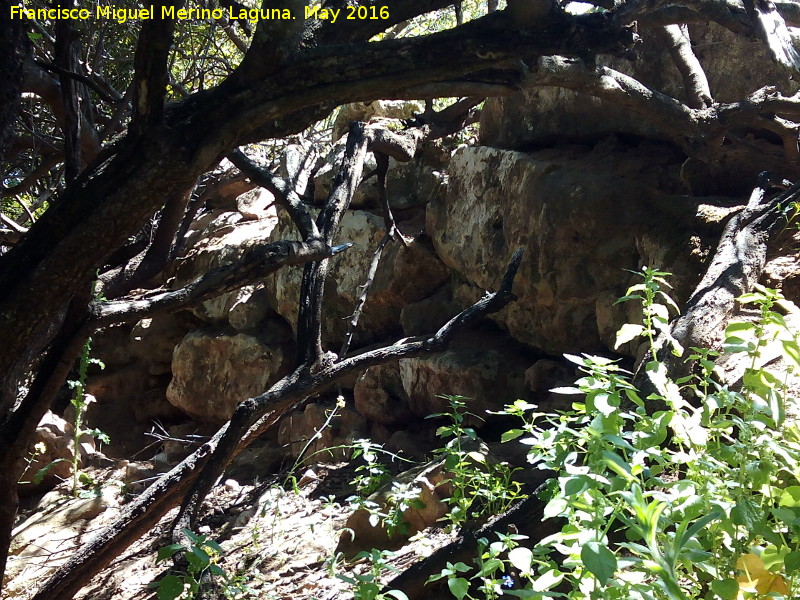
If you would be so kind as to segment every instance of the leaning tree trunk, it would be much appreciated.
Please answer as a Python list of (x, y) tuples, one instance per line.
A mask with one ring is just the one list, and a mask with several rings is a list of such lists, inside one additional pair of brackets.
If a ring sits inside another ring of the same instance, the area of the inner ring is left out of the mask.
[[(0, 0), (0, 73), (2, 77), (0, 81), (0, 163), (2, 163), (12, 135), (14, 122), (16, 117), (19, 103), (23, 68), (23, 59), (27, 52), (26, 38), (22, 19), (11, 19), (10, 14), (11, 0)], [(4, 179), (5, 170), (0, 167), (0, 180)]]

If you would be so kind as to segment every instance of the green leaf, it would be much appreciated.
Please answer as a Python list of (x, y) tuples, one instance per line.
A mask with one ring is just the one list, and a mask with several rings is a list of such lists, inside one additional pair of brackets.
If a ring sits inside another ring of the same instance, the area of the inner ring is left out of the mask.
[(619, 397), (615, 394), (610, 394), (603, 392), (594, 395), (591, 399), (587, 395), (587, 406), (591, 412), (592, 409), (598, 411), (603, 415), (607, 417), (614, 413), (619, 405)]
[(554, 569), (550, 569), (540, 575), (537, 579), (532, 582), (531, 586), (534, 591), (541, 592), (545, 592), (551, 590), (561, 583), (564, 578), (564, 574)]
[(508, 561), (518, 570), (523, 574), (527, 574), (531, 573), (531, 568), (533, 557), (532, 551), (528, 548), (520, 546), (513, 549), (508, 552)]
[(790, 486), (785, 488), (781, 494), (779, 501), (779, 505), (783, 507), (800, 507), (800, 486)]
[(628, 481), (635, 481), (635, 478), (631, 474), (630, 465), (624, 461), (621, 457), (612, 451), (604, 450), (602, 453), (603, 460), (608, 467), (617, 474)]
[(786, 573), (790, 575), (796, 571), (800, 570), (800, 551), (793, 551), (786, 554), (784, 558), (784, 566)]
[(614, 349), (618, 349), (622, 345), (644, 334), (645, 330), (644, 326), (635, 324), (626, 323), (617, 331)]
[(170, 558), (176, 553), (180, 551), (184, 550), (184, 546), (180, 544), (175, 543), (158, 549), (157, 554), (157, 563), (161, 562)]
[(585, 544), (581, 551), (581, 559), (585, 567), (597, 578), (601, 585), (605, 585), (609, 579), (613, 576), (617, 568), (617, 561), (615, 555), (602, 543), (596, 541), (592, 541)]
[(736, 600), (739, 593), (739, 585), (736, 580), (729, 578), (727, 579), (711, 581), (711, 588), (714, 593), (723, 600)]
[(745, 500), (740, 500), (731, 510), (731, 520), (736, 525), (742, 526), (752, 532), (762, 521), (764, 516), (763, 513), (757, 505), (751, 501)]
[(800, 347), (796, 341), (792, 340), (782, 340), (781, 342), (784, 350), (785, 356), (789, 358), (796, 368), (800, 368)]
[(478, 576), (486, 576), (491, 574), (503, 568), (503, 561), (497, 558), (491, 558), (483, 563), (481, 568), (478, 573)]
[(744, 333), (753, 332), (755, 329), (755, 324), (746, 322), (733, 322), (726, 328), (725, 333), (726, 337), (739, 337), (740, 334)]
[(501, 442), (504, 443), (515, 439), (523, 435), (526, 431), (519, 429), (512, 429), (505, 432), (501, 435)]
[(158, 582), (158, 589), (157, 596), (159, 600), (174, 600), (182, 594), (184, 589), (184, 582), (182, 578), (174, 575), (167, 575)]
[(458, 577), (460, 578), (452, 578), (448, 579), (448, 587), (450, 591), (457, 600), (462, 600), (467, 594), (469, 587), (469, 583), (467, 579)]
[(227, 575), (223, 569), (219, 565), (215, 564), (211, 564), (208, 568), (208, 573), (216, 577), (219, 577), (223, 579), (227, 579)]
[(34, 476), (33, 481), (34, 484), (38, 484), (42, 482), (44, 478), (54, 466), (60, 462), (69, 462), (68, 459), (60, 458), (53, 461), (44, 467), (38, 470)]

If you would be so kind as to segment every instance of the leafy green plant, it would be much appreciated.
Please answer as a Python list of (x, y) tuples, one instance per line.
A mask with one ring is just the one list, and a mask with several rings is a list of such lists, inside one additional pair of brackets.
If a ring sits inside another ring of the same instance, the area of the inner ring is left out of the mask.
[[(646, 600), (800, 598), (800, 427), (786, 415), (798, 413), (797, 401), (789, 395), (787, 376), (769, 369), (777, 356), (783, 358), (790, 372), (800, 367), (800, 343), (787, 315), (798, 318), (797, 308), (775, 291), (758, 288), (738, 301), (755, 309), (756, 320), (728, 326), (723, 352), (743, 354), (746, 364), (739, 388), (720, 383), (715, 373), (716, 352), (692, 347), (688, 357), (699, 365), (692, 374), (673, 382), (655, 354), (662, 339), (676, 352), (680, 347), (663, 334), (668, 323), (665, 272), (647, 268), (642, 270), (643, 283), (630, 288), (624, 299), (643, 302), (643, 326), (623, 328), (622, 343), (643, 336), (651, 351), (646, 369), (656, 379), (658, 392), (643, 399), (631, 383), (631, 375), (614, 361), (599, 356), (567, 356), (583, 373), (573, 387), (555, 390), (582, 398), (566, 410), (546, 415), (530, 404), (519, 400), (504, 411), (522, 419), (523, 426), (505, 433), (504, 440), (518, 439), (530, 447), (528, 458), (534, 466), (557, 472), (543, 493), (545, 518), (563, 518), (561, 530), (535, 544), (527, 551), (482, 544), (476, 566), (450, 565), (436, 578), (446, 578), (451, 592), (456, 598), (493, 598), (503, 595), (530, 598), (560, 596), (573, 600), (595, 598)], [(510, 569), (503, 552), (515, 552), (512, 564), (518, 572), (515, 589), (504, 589), (497, 575)], [(646, 404), (653, 399), (668, 409), (648, 414)]]
[(466, 416), (479, 417), (466, 411), (466, 398), (459, 396), (441, 396), (447, 400), (450, 408), (448, 412), (431, 415), (427, 418), (446, 417), (451, 421), (437, 429), (437, 436), (450, 440), (438, 452), (439, 456), (444, 458), (444, 467), (450, 475), (449, 481), (453, 489), (452, 495), (448, 500), (450, 509), (446, 517), (453, 527), (462, 526), (467, 520), (491, 514), (498, 514), (510, 506), (514, 501), (523, 497), (520, 484), (512, 479), (513, 470), (506, 463), (496, 463), (489, 460), (487, 454), (473, 443), (480, 441), (473, 428), (466, 426)]
[(110, 443), (109, 436), (98, 429), (83, 429), (83, 423), (85, 411), (94, 398), (85, 392), (85, 388), (89, 365), (93, 364), (97, 365), (102, 369), (106, 367), (102, 361), (90, 357), (92, 339), (88, 338), (83, 347), (79, 363), (78, 379), (68, 381), (68, 386), (74, 390), (74, 394), (70, 402), (74, 409), (72, 469), (73, 478), (72, 483), (72, 492), (73, 496), (79, 495), (79, 483), (91, 483), (90, 478), (79, 471), (80, 457), (80, 439), (85, 434), (91, 435), (103, 443)]
[(156, 562), (160, 563), (169, 560), (177, 553), (183, 552), (187, 563), (186, 571), (180, 572), (171, 572), (160, 579), (151, 583), (150, 587), (156, 589), (158, 600), (191, 600), (196, 597), (203, 583), (208, 582), (215, 587), (220, 595), (227, 599), (235, 599), (253, 596), (255, 592), (246, 586), (242, 577), (230, 577), (218, 563), (220, 559), (225, 553), (221, 546), (206, 536), (184, 529), (183, 532), (191, 542), (188, 547), (181, 544), (171, 544), (158, 549)]
[(369, 551), (363, 551), (356, 555), (355, 560), (366, 560), (369, 566), (368, 572), (364, 574), (352, 573), (348, 575), (337, 574), (337, 578), (351, 585), (354, 600), (387, 600), (391, 598), (398, 600), (408, 600), (406, 594), (398, 590), (390, 590), (383, 592), (380, 580), (385, 571), (398, 571), (388, 563), (388, 559), (393, 555), (392, 551), (373, 549)]
[[(72, 487), (71, 492), (73, 496), (81, 496), (81, 487), (96, 487), (96, 481), (89, 475), (79, 470), (80, 460), (80, 442), (82, 437), (87, 434), (98, 440), (101, 444), (110, 442), (109, 436), (97, 428), (87, 429), (83, 427), (84, 423), (85, 412), (89, 405), (95, 401), (93, 397), (85, 392), (85, 387), (89, 366), (94, 364), (104, 370), (105, 366), (102, 361), (90, 357), (92, 339), (88, 338), (84, 345), (80, 356), (77, 380), (68, 380), (67, 385), (75, 391), (70, 403), (74, 410), (74, 418), (72, 424), (72, 459), (60, 458), (52, 461), (37, 471), (31, 482), (37, 484), (43, 480), (56, 464), (63, 462), (69, 462), (71, 466), (72, 478)], [(38, 455), (43, 454), (47, 449), (40, 441), (26, 459), (29, 464), (33, 462)], [(21, 484), (30, 483), (21, 480)]]
[(351, 481), (355, 485), (358, 496), (365, 497), (376, 491), (390, 480), (391, 474), (388, 466), (378, 458), (382, 455), (386, 455), (393, 459), (401, 458), (385, 450), (382, 446), (367, 439), (358, 439), (352, 445), (353, 452), (352, 459), (362, 458), (363, 463), (356, 467), (356, 477)]

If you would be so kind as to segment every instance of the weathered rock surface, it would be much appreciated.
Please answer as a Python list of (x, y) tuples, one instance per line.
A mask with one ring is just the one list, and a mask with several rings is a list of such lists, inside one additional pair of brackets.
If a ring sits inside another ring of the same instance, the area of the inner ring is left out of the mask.
[[(72, 474), (71, 463), (73, 458), (72, 441), (72, 425), (49, 410), (37, 427), (31, 447), (29, 456), (30, 460), (20, 479), (22, 483), (18, 488), (21, 495), (35, 494), (52, 488)], [(41, 470), (48, 468), (40, 482), (36, 481), (37, 475)]]
[(14, 528), (8, 564), (5, 575), (3, 592), (8, 597), (27, 597), (30, 590), (35, 588), (57, 568), (65, 563), (77, 548), (94, 532), (90, 521), (107, 510), (117, 510), (118, 502), (116, 498), (119, 488), (115, 486), (104, 486), (100, 495), (89, 498), (70, 498), (57, 491), (50, 492), (40, 501), (38, 511)]
[(605, 313), (603, 322), (598, 322), (597, 307), (621, 296), (629, 283), (622, 269), (637, 269), (640, 265), (667, 266), (675, 275), (672, 280), (678, 300), (685, 299), (696, 282), (701, 266), (699, 251), (687, 255), (686, 249), (701, 245), (703, 235), (720, 224), (716, 221), (701, 226), (697, 222), (699, 200), (688, 197), (669, 196), (636, 180), (613, 174), (626, 172), (625, 160), (618, 156), (610, 164), (601, 152), (573, 155), (549, 151), (532, 155), (483, 147), (461, 147), (451, 159), (447, 200), (428, 205), (427, 227), (441, 260), (468, 279), (468, 285), (456, 286), (454, 297), (463, 306), (480, 296), (482, 290), (497, 289), (510, 255), (520, 247), (527, 249), (513, 288), (519, 299), (492, 317), (518, 340), (556, 356), (564, 352), (593, 351), (614, 347), (612, 332), (628, 320), (624, 313), (634, 308), (625, 306), (620, 315)]
[[(277, 222), (274, 205), (256, 220), (246, 220), (245, 216), (238, 212), (211, 211), (198, 220), (186, 237), (186, 252), (174, 265), (172, 274), (175, 278), (171, 285), (175, 288), (182, 286), (214, 268), (230, 264), (240, 259), (246, 250), (256, 245), (266, 243)], [(231, 309), (252, 296), (255, 288), (244, 288), (214, 298), (203, 303), (194, 309), (195, 315), (205, 321), (218, 323), (227, 321)], [(248, 316), (248, 322), (258, 319), (254, 316)]]
[(308, 405), (301, 411), (295, 412), (282, 420), (278, 432), (278, 443), (285, 448), (290, 456), (297, 457), (305, 450), (303, 457), (311, 463), (335, 462), (348, 459), (352, 453), (352, 448), (341, 447), (351, 444), (357, 439), (366, 437), (367, 430), (365, 419), (348, 406), (337, 406), (333, 403), (316, 402)]
[[(390, 158), (387, 180), (387, 194), (390, 205), (396, 211), (424, 205), (437, 195), (443, 194), (446, 184), (440, 153), (433, 147), (425, 149), (414, 159), (406, 163), (402, 163)], [(319, 205), (327, 199), (345, 152), (346, 140), (342, 139), (329, 152), (321, 167), (314, 175), (314, 199)], [(380, 208), (376, 176), (371, 176), (363, 181), (356, 190), (351, 203), (351, 208), (367, 209)], [(368, 153), (364, 166), (364, 174), (376, 171), (375, 155)]]
[(285, 325), (277, 321), (264, 328), (264, 334), (254, 335), (209, 329), (198, 329), (187, 334), (175, 349), (172, 365), (173, 377), (167, 389), (166, 398), (173, 404), (195, 419), (203, 422), (222, 423), (231, 417), (238, 403), (245, 399), (262, 393), (286, 371), (287, 350), (280, 340), (285, 339)]
[(412, 118), (415, 112), (422, 112), (424, 108), (423, 102), (413, 101), (379, 100), (369, 102), (359, 102), (343, 105), (339, 110), (334, 121), (331, 141), (335, 142), (347, 133), (351, 121), (368, 121), (382, 118), (389, 119), (407, 119)]
[(485, 419), (487, 410), (499, 410), (506, 404), (525, 396), (524, 370), (532, 361), (509, 341), (499, 337), (472, 334), (459, 339), (447, 350), (433, 356), (409, 358), (369, 368), (357, 380), (354, 390), (355, 406), (359, 413), (371, 421), (395, 427), (409, 424), (434, 413), (449, 412), (449, 403), (441, 395), (460, 395), (467, 398), (468, 411)]
[(170, 373), (173, 352), (175, 347), (187, 333), (198, 325), (199, 321), (184, 312), (176, 314), (161, 314), (140, 320), (133, 328), (130, 334), (130, 341), (128, 345), (139, 360), (148, 365), (149, 372), (154, 375)]
[[(355, 346), (367, 344), (400, 332), (399, 320), (401, 310), (407, 303), (419, 301), (427, 297), (447, 280), (449, 272), (425, 241), (418, 240), (405, 248), (398, 242), (393, 242), (385, 249), (359, 323), (355, 338)], [(351, 242), (354, 246), (332, 259), (330, 274), (325, 291), (323, 314), (323, 340), (337, 350), (343, 339), (348, 326), (348, 319), (355, 307), (375, 250), (384, 233), (384, 225), (381, 217), (367, 211), (347, 211), (343, 217), (340, 235), (336, 243)], [(279, 271), (264, 284), (271, 306), (296, 329), (298, 299), (302, 280), (302, 269), (288, 268)], [(296, 234), (288, 218), (282, 216), (279, 224), (272, 234), (273, 239), (296, 239)]]
[(272, 193), (265, 189), (261, 188), (256, 188), (238, 196), (236, 200), (237, 205), (237, 209), (243, 216), (246, 220), (256, 220), (268, 218), (275, 216), (274, 197)]

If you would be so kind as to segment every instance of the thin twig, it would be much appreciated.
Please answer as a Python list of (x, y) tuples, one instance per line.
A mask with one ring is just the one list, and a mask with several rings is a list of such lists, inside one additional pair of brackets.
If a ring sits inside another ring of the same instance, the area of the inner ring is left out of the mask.
[(358, 302), (350, 318), (346, 335), (342, 346), (338, 356), (342, 358), (346, 356), (353, 338), (357, 325), (362, 313), (368, 297), (369, 292), (374, 280), (383, 250), (387, 244), (392, 238), (387, 232), (380, 241), (373, 256), (365, 282), (361, 287), (362, 289)]

